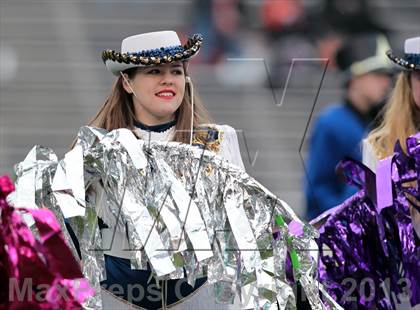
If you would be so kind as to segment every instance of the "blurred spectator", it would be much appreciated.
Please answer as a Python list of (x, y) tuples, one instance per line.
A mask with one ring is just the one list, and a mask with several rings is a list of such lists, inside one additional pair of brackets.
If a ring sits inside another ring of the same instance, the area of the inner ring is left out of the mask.
[(343, 33), (352, 34), (359, 34), (367, 32), (377, 32), (386, 33), (387, 30), (381, 25), (377, 21), (372, 13), (372, 9), (368, 0), (354, 0), (350, 1), (346, 0), (324, 0), (324, 5), (322, 6), (322, 10), (319, 17), (321, 17), (323, 21), (328, 23), (330, 27)]
[[(306, 35), (308, 26), (306, 16), (305, 8), (300, 0), (290, 1), (278, 1), (266, 0), (262, 2), (260, 9), (260, 15), (261, 23), (266, 34), (271, 55), (269, 62), (270, 64), (270, 71), (271, 77), (270, 86), (279, 87), (283, 87), (292, 62), (294, 58), (306, 58), (317, 57), (316, 51)], [(303, 65), (306, 67), (302, 68), (302, 63), (296, 63), (294, 69), (296, 74), (300, 76), (310, 76), (307, 71), (307, 63)], [(301, 68), (305, 73), (301, 72)]]
[(369, 4), (369, 0), (323, 0), (320, 5), (315, 7), (314, 9), (307, 13), (307, 34), (311, 39), (317, 49), (319, 57), (329, 59), (329, 68), (336, 68), (334, 56), (338, 50), (342, 45), (342, 43), (353, 36), (368, 33), (388, 33), (388, 29), (382, 25), (377, 21), (372, 13), (372, 8)]
[(390, 47), (385, 35), (371, 34), (359, 36), (349, 41), (337, 52), (336, 59), (338, 67), (342, 70), (345, 77), (345, 97), (341, 103), (329, 107), (322, 111), (314, 126), (310, 141), (307, 165), (307, 177), (305, 188), (308, 218), (313, 218), (324, 211), (341, 203), (357, 190), (339, 181), (335, 173), (335, 167), (340, 160), (347, 156), (357, 160), (361, 160), (361, 150), (360, 143), (365, 134), (372, 119), (371, 110), (383, 101), (391, 86), (391, 78), (392, 66), (390, 61), (386, 58), (385, 53)]
[(295, 32), (299, 28), (303, 26), (304, 8), (300, 1), (280, 1), (264, 0), (261, 6), (261, 18), (263, 26), (267, 32), (271, 34), (274, 37), (276, 37), (291, 31)]
[(240, 4), (239, 0), (196, 0), (194, 4), (194, 17), (192, 22), (194, 31), (202, 34), (206, 40), (206, 51), (202, 51), (199, 55), (201, 61), (212, 64), (218, 63), (224, 56), (237, 56), (240, 52), (237, 42), (237, 33), (240, 21), (240, 11), (239, 13)]

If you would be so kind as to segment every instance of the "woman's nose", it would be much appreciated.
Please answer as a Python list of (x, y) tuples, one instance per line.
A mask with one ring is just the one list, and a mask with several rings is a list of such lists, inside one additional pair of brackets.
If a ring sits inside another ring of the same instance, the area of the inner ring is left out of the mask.
[(168, 70), (169, 71), (165, 71), (162, 76), (161, 83), (164, 84), (173, 84), (173, 77), (170, 71)]

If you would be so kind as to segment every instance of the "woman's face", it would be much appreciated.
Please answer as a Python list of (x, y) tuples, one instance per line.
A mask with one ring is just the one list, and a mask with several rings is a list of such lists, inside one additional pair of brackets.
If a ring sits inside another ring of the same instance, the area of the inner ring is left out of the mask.
[(137, 120), (147, 125), (155, 125), (168, 122), (174, 119), (174, 114), (181, 104), (184, 97), (185, 87), (185, 74), (182, 62), (175, 62), (173, 63), (156, 66), (143, 68), (138, 71), (133, 78), (129, 81), (132, 89), (128, 86), (126, 81), (123, 82), (124, 88), (128, 93), (135, 93), (132, 98), (134, 103), (135, 113)]
[(412, 73), (411, 71), (410, 78), (412, 94), (416, 105), (420, 110), (420, 71), (413, 71)]

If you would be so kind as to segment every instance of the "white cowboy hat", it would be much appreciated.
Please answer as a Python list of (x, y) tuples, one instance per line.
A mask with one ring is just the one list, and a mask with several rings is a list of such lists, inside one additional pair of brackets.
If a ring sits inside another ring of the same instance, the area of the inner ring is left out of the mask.
[(102, 53), (102, 58), (106, 66), (113, 74), (118, 76), (120, 72), (130, 68), (148, 66), (187, 60), (196, 55), (200, 49), (203, 39), (200, 34), (196, 34), (189, 38), (186, 44), (182, 45), (180, 39), (175, 31), (159, 31), (135, 35), (126, 38), (122, 41), (121, 48), (121, 52), (117, 52), (113, 50), (104, 50)]
[(387, 56), (394, 62), (400, 66), (406, 69), (412, 71), (410, 70), (420, 71), (420, 35), (419, 37), (415, 37), (405, 40), (404, 49), (404, 57), (399, 57), (394, 54), (391, 50), (387, 52)]

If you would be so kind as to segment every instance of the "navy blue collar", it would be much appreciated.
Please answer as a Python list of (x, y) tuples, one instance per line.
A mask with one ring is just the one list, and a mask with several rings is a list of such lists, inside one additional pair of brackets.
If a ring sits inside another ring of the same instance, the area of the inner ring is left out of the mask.
[(138, 121), (134, 120), (134, 126), (143, 130), (155, 132), (163, 132), (176, 125), (176, 120), (173, 120), (169, 122), (161, 124), (156, 125), (152, 125), (150, 126), (142, 123)]

